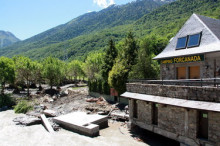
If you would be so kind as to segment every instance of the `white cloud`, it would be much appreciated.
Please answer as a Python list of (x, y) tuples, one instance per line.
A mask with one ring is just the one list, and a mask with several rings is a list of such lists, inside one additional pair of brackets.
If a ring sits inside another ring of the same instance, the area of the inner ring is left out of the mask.
[(97, 4), (99, 7), (106, 8), (111, 5), (116, 3), (113, 1), (115, 0), (93, 0), (93, 3)]

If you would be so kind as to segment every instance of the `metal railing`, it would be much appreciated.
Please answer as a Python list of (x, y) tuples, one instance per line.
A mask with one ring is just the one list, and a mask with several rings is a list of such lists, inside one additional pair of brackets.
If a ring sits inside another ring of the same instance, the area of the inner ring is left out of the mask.
[(209, 87), (216, 87), (218, 88), (220, 84), (220, 78), (202, 78), (200, 79), (187, 79), (171, 80), (157, 80), (141, 79), (134, 79), (128, 80), (128, 83), (134, 83), (151, 84), (168, 85), (173, 85), (188, 86), (192, 86)]

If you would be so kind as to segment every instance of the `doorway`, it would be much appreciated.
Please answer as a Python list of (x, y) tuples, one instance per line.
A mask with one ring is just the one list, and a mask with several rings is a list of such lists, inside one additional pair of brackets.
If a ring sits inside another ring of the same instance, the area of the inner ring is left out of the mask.
[(190, 67), (189, 68), (189, 79), (200, 79), (200, 66), (192, 66)]
[(186, 67), (178, 67), (176, 68), (177, 70), (177, 79), (186, 79), (187, 78), (186, 75)]
[(199, 117), (198, 122), (198, 136), (199, 138), (208, 139), (208, 112), (206, 111), (199, 111), (198, 114), (198, 119)]

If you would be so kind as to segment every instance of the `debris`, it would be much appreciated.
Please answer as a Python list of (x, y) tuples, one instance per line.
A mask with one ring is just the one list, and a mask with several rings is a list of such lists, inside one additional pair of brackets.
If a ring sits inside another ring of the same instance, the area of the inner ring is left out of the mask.
[(53, 133), (54, 133), (54, 131), (52, 127), (47, 119), (43, 113), (41, 116), (41, 119), (44, 126), (47, 130), (48, 132)]
[(24, 116), (22, 117), (18, 117), (13, 120), (14, 123), (15, 121), (16, 125), (22, 125), (29, 126), (39, 124), (41, 124), (41, 120), (40, 119), (35, 117)]
[(55, 111), (51, 110), (44, 110), (43, 113), (44, 114), (47, 116), (52, 117), (56, 117), (57, 115), (57, 113)]
[(125, 113), (121, 112), (120, 113), (118, 112), (114, 112), (110, 114), (110, 116), (116, 118), (114, 119), (128, 120), (129, 120), (129, 115)]
[(108, 120), (107, 116), (105, 116), (94, 114), (88, 114), (84, 112), (74, 112), (69, 114), (60, 116), (53, 119), (56, 123), (70, 130), (84, 135), (91, 136), (98, 136), (99, 134), (99, 128), (104, 128), (108, 127)]

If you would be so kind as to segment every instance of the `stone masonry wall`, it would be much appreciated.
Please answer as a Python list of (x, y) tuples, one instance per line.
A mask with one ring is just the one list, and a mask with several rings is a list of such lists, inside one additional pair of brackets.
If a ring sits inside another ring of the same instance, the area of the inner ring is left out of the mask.
[(130, 92), (143, 94), (161, 96), (166, 97), (183, 99), (194, 100), (203, 101), (216, 102), (220, 102), (220, 88), (208, 87), (199, 87), (185, 86), (171, 85), (167, 85), (149, 84), (133, 83), (129, 83), (125, 86), (127, 87), (127, 92)]
[[(213, 78), (216, 76), (218, 79), (220, 76), (220, 59), (219, 54), (218, 52), (216, 56), (216, 53), (214, 53), (209, 54), (205, 54), (205, 60), (201, 62), (190, 63), (186, 63), (168, 64), (161, 64), (160, 67), (160, 79), (167, 80), (173, 80), (177, 78), (176, 75), (176, 67), (187, 67), (187, 68), (191, 66), (200, 66), (200, 77), (203, 78)], [(187, 78), (189, 78), (189, 76), (187, 73)]]
[(217, 145), (216, 146), (220, 145), (220, 113), (214, 112), (209, 112), (208, 115), (208, 132), (209, 130), (208, 137), (208, 142), (206, 139), (205, 141), (198, 138), (197, 139), (198, 115), (198, 111), (193, 109), (184, 109), (184, 108), (167, 105), (158, 104), (158, 125), (153, 125), (152, 122), (152, 104), (153, 103), (139, 100), (137, 100), (138, 114), (137, 118), (133, 118), (133, 105), (134, 99), (130, 99), (132, 100), (129, 100), (129, 106), (130, 122), (135, 125), (140, 126), (140, 127), (156, 133), (160, 134), (164, 136), (178, 141), (184, 144), (189, 145), (193, 145), (197, 146), (201, 144), (203, 144), (213, 146)]
[(208, 115), (209, 113), (208, 117), (209, 119), (208, 123), (209, 121), (209, 131), (208, 136), (209, 134), (209, 140), (214, 142), (218, 142), (220, 146), (220, 113), (214, 112), (209, 112)]
[(179, 108), (172, 106), (165, 106), (161, 105), (157, 108), (159, 108), (158, 112), (158, 127), (164, 130), (180, 135), (185, 135), (184, 126), (185, 117), (185, 113), (183, 108)]
[[(148, 102), (138, 100), (137, 102), (138, 108), (138, 120), (139, 120), (147, 124), (151, 124), (152, 123), (151, 114), (151, 104), (147, 103)], [(143, 112), (143, 108), (144, 110), (146, 112)]]

